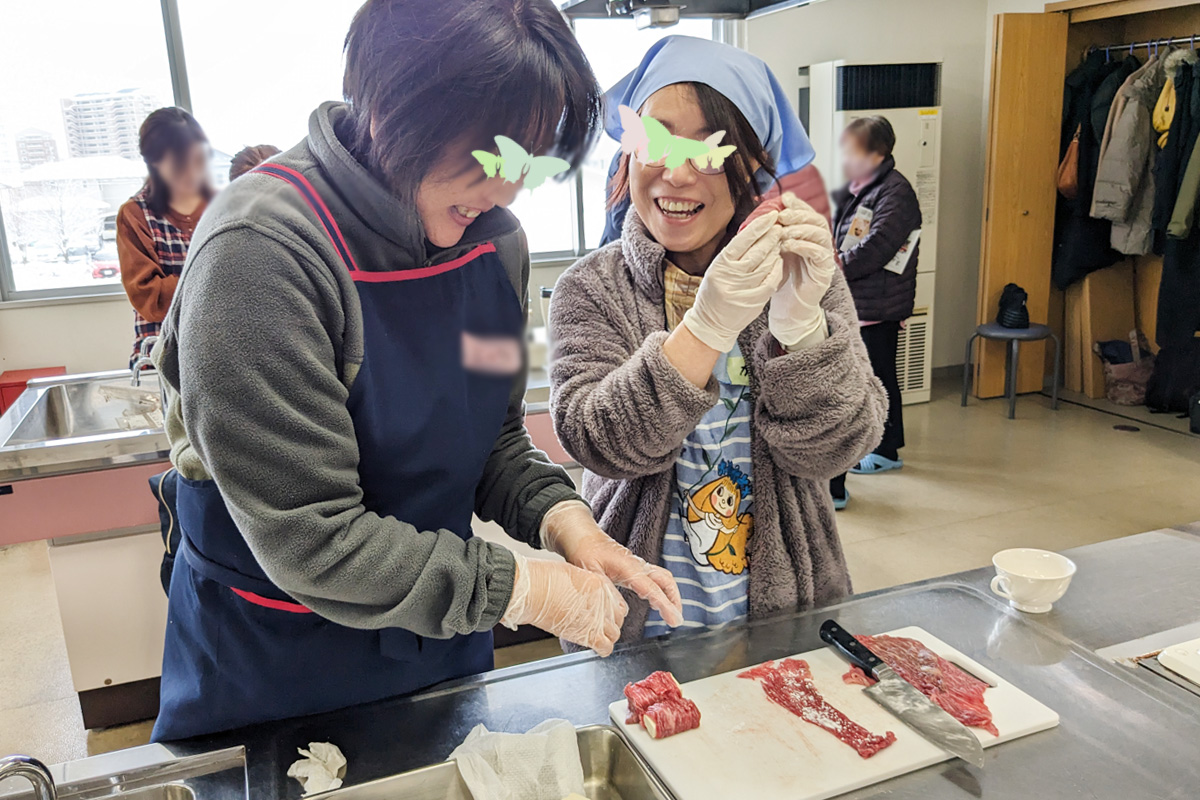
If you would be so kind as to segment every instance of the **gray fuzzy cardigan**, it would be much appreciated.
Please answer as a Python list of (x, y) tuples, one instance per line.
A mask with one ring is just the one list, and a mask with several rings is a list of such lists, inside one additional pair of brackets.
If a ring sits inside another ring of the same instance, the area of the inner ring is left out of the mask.
[[(622, 238), (580, 259), (559, 279), (552, 296), (549, 325), (553, 339), (551, 410), (557, 435), (566, 450), (586, 468), (582, 489), (603, 529), (642, 558), (658, 564), (669, 512), (674, 464), (685, 438), (719, 399), (715, 378), (703, 390), (688, 381), (667, 360), (661, 348), (667, 336), (664, 306), (664, 248), (652, 239), (634, 209), (626, 217)], [(752, 472), (755, 488), (755, 529), (747, 547), (750, 566), (749, 607), (751, 617), (834, 602), (852, 591), (828, 487), (829, 479), (846, 471), (880, 442), (887, 408), (886, 394), (870, 367), (848, 286), (839, 270), (822, 303), (830, 326), (827, 340), (811, 349), (779, 355), (764, 312), (738, 339), (747, 360), (752, 398)], [(631, 609), (622, 632), (622, 640), (641, 639), (649, 605), (625, 591)]]

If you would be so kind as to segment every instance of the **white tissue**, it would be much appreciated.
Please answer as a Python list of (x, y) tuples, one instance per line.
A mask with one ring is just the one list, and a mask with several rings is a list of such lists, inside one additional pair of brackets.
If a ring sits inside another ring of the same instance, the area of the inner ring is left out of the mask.
[(309, 750), (298, 748), (298, 753), (304, 757), (295, 762), (289, 767), (287, 775), (298, 780), (302, 785), (305, 795), (341, 788), (347, 762), (343, 753), (336, 745), (325, 742), (309, 743)]
[(472, 730), (461, 745), (452, 752), (449, 758), (457, 762), (460, 774), (475, 800), (559, 800), (572, 794), (583, 795), (584, 783), (576, 732), (571, 723), (564, 720), (547, 720), (524, 734), (491, 732), (481, 724)]

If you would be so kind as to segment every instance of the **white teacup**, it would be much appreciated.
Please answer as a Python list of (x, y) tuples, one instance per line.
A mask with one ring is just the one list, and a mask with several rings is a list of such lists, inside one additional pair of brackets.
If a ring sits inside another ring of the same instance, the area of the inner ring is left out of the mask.
[(1021, 611), (1031, 613), (1044, 613), (1050, 611), (1053, 603), (1064, 595), (1076, 570), (1074, 562), (1058, 553), (1034, 548), (1017, 548), (1001, 551), (994, 555), (992, 560), (998, 574), (991, 581), (991, 591), (1008, 600), (1013, 607)]

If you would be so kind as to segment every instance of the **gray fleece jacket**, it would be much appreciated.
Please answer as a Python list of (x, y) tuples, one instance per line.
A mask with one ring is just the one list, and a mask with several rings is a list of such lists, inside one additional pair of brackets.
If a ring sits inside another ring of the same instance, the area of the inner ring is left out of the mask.
[[(664, 248), (652, 239), (633, 208), (626, 215), (622, 238), (582, 258), (559, 279), (552, 296), (550, 319), (553, 347), (551, 408), (557, 434), (565, 449), (586, 468), (583, 489), (602, 527), (617, 540), (651, 563), (659, 563), (669, 513), (674, 465), (684, 440), (719, 399), (715, 379), (702, 389), (687, 381), (666, 358), (661, 347), (667, 336), (664, 306)], [(782, 355), (768, 329), (766, 311), (740, 334), (739, 342), (747, 360), (752, 398), (752, 467), (755, 485), (755, 529), (748, 546), (750, 617), (833, 602), (852, 591), (828, 489), (829, 479), (845, 471), (880, 442), (887, 408), (886, 393), (871, 369), (846, 281), (839, 270), (822, 303), (829, 323), (829, 337), (817, 347)], [(641, 638), (649, 606), (626, 591), (631, 610), (621, 635), (624, 640)]]
[[(165, 381), (179, 394), (170, 403), (168, 423), (173, 462), (186, 479), (214, 479), (237, 526), (267, 575), (286, 593), (327, 619), (357, 628), (401, 627), (425, 636), (440, 637), (491, 629), (506, 610), (513, 584), (514, 561), (510, 551), (476, 538), (465, 541), (450, 531), (422, 531), (399, 519), (381, 516), (364, 507), (358, 476), (358, 446), (346, 400), (365, 353), (358, 291), (315, 216), (292, 186), (267, 175), (250, 174), (234, 182), (207, 208), (191, 242), (189, 255), (156, 352)], [(458, 247), (436, 251), (425, 241), (418, 216), (379, 184), (342, 145), (337, 135), (350, 122), (346, 105), (328, 102), (312, 113), (308, 138), (274, 160), (304, 174), (329, 206), (361, 270), (411, 269), (450, 260), (483, 241), (494, 241), (521, 301), (528, 304), (529, 253), (515, 217), (496, 208), (472, 223)], [(541, 516), (558, 501), (577, 498), (567, 474), (533, 446), (524, 426), (525, 374), (513, 379), (507, 416), (473, 498), (477, 515), (501, 524), (515, 538), (537, 546)], [(395, 414), (405, 414), (404, 397), (396, 397)]]

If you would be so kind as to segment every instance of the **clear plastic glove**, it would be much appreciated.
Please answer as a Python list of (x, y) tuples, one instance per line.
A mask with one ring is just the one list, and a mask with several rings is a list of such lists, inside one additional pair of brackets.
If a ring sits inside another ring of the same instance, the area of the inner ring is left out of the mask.
[(570, 563), (583, 569), (606, 576), (616, 585), (631, 590), (658, 611), (669, 626), (676, 627), (683, 623), (682, 604), (680, 592), (671, 573), (662, 567), (651, 565), (616, 542), (597, 525), (587, 504), (576, 501), (566, 501), (553, 506), (543, 519), (542, 542), (545, 548), (561, 555)]
[(683, 324), (704, 344), (722, 353), (731, 351), (741, 331), (759, 315), (782, 281), (783, 269), (780, 247), (784, 229), (776, 224), (780, 212), (770, 211), (755, 219), (736, 235), (716, 257), (705, 273), (693, 305), (685, 314)]
[(607, 578), (566, 563), (524, 558), (521, 554), (513, 553), (516, 563), (514, 586), (508, 608), (499, 622), (512, 630), (522, 624), (532, 625), (574, 643), (591, 649), (603, 657), (610, 655), (618, 638), (628, 607), (611, 581)]
[(783, 231), (781, 246), (784, 269), (784, 279), (782, 285), (772, 298), (769, 314), (769, 327), (776, 340), (788, 350), (824, 339), (827, 323), (824, 312), (820, 305), (833, 279), (837, 266), (832, 237), (826, 219), (803, 201), (788, 193), (783, 196), (784, 206), (777, 219)]

